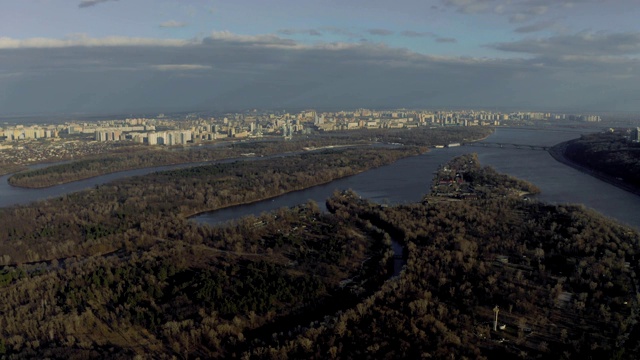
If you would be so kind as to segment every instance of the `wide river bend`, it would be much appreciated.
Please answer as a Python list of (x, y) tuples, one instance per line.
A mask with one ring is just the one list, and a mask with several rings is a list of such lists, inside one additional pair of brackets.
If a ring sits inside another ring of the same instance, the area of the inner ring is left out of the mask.
[[(476, 152), (482, 164), (492, 166), (497, 170), (534, 183), (541, 189), (540, 200), (553, 203), (581, 203), (605, 215), (640, 230), (640, 196), (632, 194), (556, 161), (546, 151), (523, 148), (503, 147), (462, 146), (442, 149), (434, 149), (428, 153), (400, 160), (392, 164), (367, 171), (354, 176), (336, 180), (330, 183), (283, 195), (273, 199), (237, 206), (199, 215), (192, 219), (203, 223), (216, 224), (248, 215), (254, 215), (282, 207), (298, 205), (311, 199), (324, 207), (324, 201), (336, 190), (352, 189), (362, 196), (376, 202), (393, 204), (417, 202), (427, 193), (434, 173), (440, 165), (461, 154)], [(12, 187), (6, 182), (10, 175), (0, 176), (0, 207), (30, 203), (34, 201), (55, 197), (89, 188), (125, 177), (136, 176), (188, 165), (182, 165), (125, 171), (43, 189), (28, 189)], [(490, 143), (503, 143), (542, 146), (549, 146), (578, 137), (585, 130), (549, 129), (539, 130), (499, 128), (483, 142)]]
[[(392, 164), (367, 171), (351, 177), (336, 180), (330, 183), (283, 195), (276, 198), (200, 214), (192, 219), (209, 224), (216, 224), (249, 215), (255, 215), (282, 207), (294, 206), (312, 199), (323, 208), (325, 200), (336, 190), (352, 189), (363, 197), (379, 203), (396, 204), (418, 202), (429, 190), (432, 178), (438, 167), (458, 155), (476, 152), (482, 165), (489, 165), (501, 172), (529, 181), (541, 189), (541, 194), (537, 196), (539, 200), (552, 203), (576, 203), (583, 204), (609, 217), (640, 230), (640, 197), (558, 162), (546, 151), (527, 148), (503, 147), (462, 146), (440, 149), (435, 149), (425, 154), (399, 160)], [(579, 137), (582, 131), (574, 130), (538, 130), (498, 128), (496, 132), (483, 141), (489, 143), (506, 143), (549, 147), (561, 142)]]

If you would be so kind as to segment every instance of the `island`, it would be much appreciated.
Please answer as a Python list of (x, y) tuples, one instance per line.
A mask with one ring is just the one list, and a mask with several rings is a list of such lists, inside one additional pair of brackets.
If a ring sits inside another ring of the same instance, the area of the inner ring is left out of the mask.
[[(389, 162), (413, 151), (403, 147), (376, 149), (348, 148), (335, 151), (304, 153), (269, 162), (235, 162), (174, 170), (121, 180), (86, 191), (19, 207), (0, 209), (0, 322), (0, 354), (12, 357), (87, 358), (129, 358), (137, 356), (159, 358), (418, 358), (422, 357), (521, 358), (633, 358), (639, 349), (637, 281), (640, 235), (635, 231), (577, 205), (552, 205), (534, 201), (535, 186), (481, 166), (473, 154), (454, 159), (437, 174), (463, 178), (465, 192), (442, 195), (440, 180), (436, 181), (423, 202), (392, 206), (373, 203), (350, 191), (337, 192), (327, 201), (325, 213), (314, 202), (246, 218), (218, 226), (205, 226), (188, 219), (196, 213), (273, 196)], [(404, 269), (395, 275), (392, 264), (400, 256)], [(404, 249), (394, 253), (394, 243)]]

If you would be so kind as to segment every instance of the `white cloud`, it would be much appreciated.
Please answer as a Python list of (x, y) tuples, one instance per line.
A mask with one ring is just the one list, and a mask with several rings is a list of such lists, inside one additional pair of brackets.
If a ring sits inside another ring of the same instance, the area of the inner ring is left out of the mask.
[(322, 36), (321, 32), (315, 29), (282, 29), (278, 30), (279, 35), (280, 34), (287, 35), (305, 35), (318, 36)]
[(524, 53), (547, 56), (562, 56), (567, 55), (590, 56), (611, 56), (634, 55), (640, 54), (640, 33), (606, 33), (583, 32), (578, 34), (551, 36), (553, 37), (534, 39), (524, 39), (518, 41), (494, 44), (489, 47), (504, 51)]
[(512, 14), (509, 18), (509, 21), (513, 23), (521, 23), (525, 22), (529, 20), (529, 16), (526, 15), (522, 13), (514, 13), (516, 14)]
[(19, 77), (25, 74), (21, 72), (10, 73), (0, 72), (0, 79), (4, 78), (5, 79), (11, 78), (14, 77)]
[(454, 7), (459, 12), (467, 14), (472, 14), (486, 12), (491, 9), (492, 5), (495, 2), (492, 0), (442, 0), (446, 6)]
[(78, 7), (83, 8), (91, 7), (99, 4), (102, 3), (110, 1), (119, 1), (117, 0), (83, 0), (79, 3)]
[[(542, 30), (542, 24), (547, 24), (553, 21), (558, 22), (562, 19), (572, 16), (572, 8), (582, 5), (597, 3), (604, 3), (608, 1), (615, 2), (612, 0), (440, 0), (444, 6), (462, 14), (467, 14), (471, 16), (502, 16), (508, 19), (509, 22), (516, 24), (521, 24), (515, 31), (520, 33), (524, 33)], [(626, 1), (630, 3), (638, 0), (614, 0), (622, 2)], [(531, 25), (529, 22), (535, 22)]]
[[(224, 31), (196, 41), (123, 38), (90, 38), (80, 35), (67, 39), (0, 39), (0, 74), (5, 74), (0, 86), (0, 108), (9, 112), (50, 111), (119, 111), (123, 109), (184, 110), (197, 108), (238, 109), (249, 107), (280, 108), (314, 106), (349, 107), (372, 106), (378, 107), (421, 106), (576, 106), (593, 104), (592, 86), (615, 88), (621, 93), (639, 93), (640, 62), (627, 57), (639, 49), (640, 37), (633, 34), (607, 34), (593, 33), (493, 45), (505, 51), (532, 54), (529, 58), (496, 59), (430, 56), (382, 44), (349, 42), (302, 44), (273, 35), (240, 35)], [(606, 47), (597, 54), (581, 51), (588, 44)], [(598, 104), (615, 106), (615, 98)], [(638, 108), (636, 103), (624, 103), (625, 108)], [(435, 41), (439, 35), (424, 34)], [(439, 84), (436, 90), (424, 84)]]
[(78, 46), (85, 47), (99, 47), (122, 46), (183, 46), (195, 43), (191, 40), (173, 39), (163, 39), (111, 36), (113, 37), (96, 38), (92, 38), (81, 35), (66, 39), (39, 38), (17, 39), (6, 37), (0, 37), (0, 49), (49, 48), (55, 48), (74, 47)]
[(454, 38), (448, 37), (438, 37), (437, 39), (436, 37), (436, 42), (441, 43), (455, 43), (458, 41)]
[(238, 34), (227, 31), (215, 31), (203, 40), (204, 44), (218, 41), (219, 42), (233, 43), (250, 44), (268, 47), (289, 48), (298, 48), (303, 46), (290, 39), (285, 39), (272, 34), (254, 35), (246, 35)]
[(514, 30), (515, 32), (520, 33), (528, 33), (540, 31), (544, 30), (556, 24), (554, 21), (543, 21), (545, 22), (540, 22), (532, 24), (519, 27)]
[(182, 71), (203, 70), (209, 70), (213, 67), (208, 65), (192, 64), (162, 64), (160, 65), (152, 65), (151, 67), (156, 70), (165, 71)]
[(394, 32), (390, 30), (386, 29), (377, 28), (375, 29), (371, 29), (367, 30), (367, 33), (377, 36), (388, 36), (394, 34)]
[(186, 26), (187, 25), (185, 22), (181, 22), (173, 20), (168, 20), (170, 21), (166, 21), (160, 24), (160, 27), (165, 28), (181, 28)]
[(325, 31), (335, 35), (344, 36), (354, 38), (359, 38), (361, 35), (348, 29), (336, 27), (324, 27), (319, 30), (324, 31)]
[(536, 15), (541, 15), (545, 14), (548, 10), (548, 7), (546, 6), (540, 5), (542, 6), (534, 6), (530, 7), (527, 11), (529, 14)]
[(431, 32), (418, 32), (409, 30), (405, 30), (400, 33), (401, 36), (408, 37), (433, 37), (437, 36), (433, 33)]

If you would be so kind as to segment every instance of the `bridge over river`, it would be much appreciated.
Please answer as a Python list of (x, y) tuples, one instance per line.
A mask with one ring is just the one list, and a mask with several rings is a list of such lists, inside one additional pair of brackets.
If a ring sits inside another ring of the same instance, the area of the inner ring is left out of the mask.
[(547, 146), (536, 145), (524, 144), (506, 143), (494, 142), (471, 142), (462, 144), (463, 146), (482, 147), (505, 148), (512, 149), (537, 150), (546, 151), (551, 147)]

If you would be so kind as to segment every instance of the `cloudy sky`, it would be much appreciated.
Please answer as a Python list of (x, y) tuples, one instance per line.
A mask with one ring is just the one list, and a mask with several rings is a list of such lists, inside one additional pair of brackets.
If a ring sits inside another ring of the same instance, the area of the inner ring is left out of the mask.
[(374, 107), (379, 108), (480, 108), (573, 111), (640, 111), (640, 0), (213, 0), (2, 0), (0, 7), (0, 114), (161, 112), (197, 110), (239, 110), (257, 107), (277, 109)]

